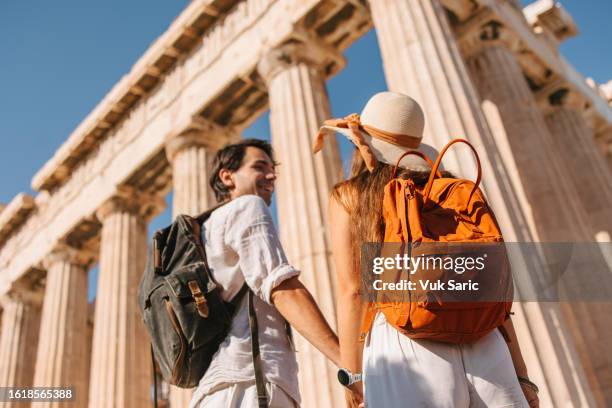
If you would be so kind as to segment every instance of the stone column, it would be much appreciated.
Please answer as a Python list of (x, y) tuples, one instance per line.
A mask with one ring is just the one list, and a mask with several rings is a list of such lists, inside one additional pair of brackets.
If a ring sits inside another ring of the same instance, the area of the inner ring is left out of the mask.
[[(38, 292), (32, 292), (24, 288), (16, 288), (0, 299), (3, 311), (2, 316), (2, 326), (0, 334), (0, 387), (31, 387), (33, 383), (36, 350), (39, 338), (39, 329), (42, 295)], [(0, 408), (21, 407), (21, 403), (0, 402)]]
[[(508, 28), (494, 19), (489, 19), (462, 30), (461, 45), (471, 73), (482, 99), (482, 107), (498, 143), (504, 147), (503, 164), (516, 168), (516, 177), (512, 181), (521, 185), (524, 190), (527, 201), (524, 205), (531, 218), (530, 226), (533, 230), (535, 242), (587, 242), (593, 240), (590, 230), (589, 222), (575, 186), (571, 183), (568, 169), (554, 154), (556, 141), (551, 135), (531, 89), (513, 52), (519, 49), (519, 41)], [(575, 259), (581, 267), (559, 270), (565, 254), (549, 251), (550, 247), (543, 247), (548, 265), (545, 271), (563, 274), (564, 288), (576, 299), (585, 299), (588, 303), (561, 304), (564, 320), (569, 327), (595, 398), (600, 390), (606, 396), (612, 374), (610, 361), (601, 357), (610, 346), (612, 335), (610, 329), (599, 323), (610, 313), (609, 306), (592, 304), (580, 292), (581, 286), (605, 270), (607, 266), (599, 249), (594, 245), (590, 247), (581, 246), (581, 253)], [(598, 284), (602, 290), (612, 290), (607, 279)], [(560, 404), (566, 398), (560, 394), (554, 398)], [(604, 368), (598, 367), (597, 362), (605, 361)]]
[(468, 59), (468, 66), (478, 88), (480, 96), (487, 104), (484, 109), (495, 136), (508, 145), (509, 150), (505, 160), (515, 162), (519, 180), (525, 190), (539, 240), (555, 242), (562, 241), (571, 242), (588, 238), (588, 229), (580, 227), (576, 221), (568, 222), (574, 218), (580, 207), (576, 192), (566, 179), (566, 170), (561, 167), (552, 153), (553, 149), (552, 139), (534, 96), (512, 51), (517, 47), (517, 41), (511, 32), (497, 21), (490, 21), (463, 36), (462, 41), (463, 50)]
[[(39, 342), (36, 360), (36, 367), (33, 385), (41, 387), (52, 387), (69, 386), (74, 387), (76, 407), (87, 407), (89, 380), (89, 351), (87, 329), (88, 310), (87, 291), (87, 266), (91, 263), (93, 256), (84, 252), (61, 244), (43, 261), (47, 271), (46, 284), (39, 338), (44, 340)], [(34, 407), (58, 407), (63, 403), (57, 402), (33, 403)]]
[(541, 93), (540, 103), (545, 113), (546, 122), (555, 142), (553, 144), (554, 154), (567, 168), (571, 182), (576, 190), (583, 209), (590, 223), (590, 240), (595, 241), (597, 235), (602, 233), (612, 234), (612, 173), (604, 160), (596, 145), (594, 133), (588, 124), (583, 114), (586, 101), (580, 94), (561, 85), (552, 87)]
[[(335, 61), (337, 67), (343, 63), (340, 56), (316, 44), (292, 43), (271, 51), (260, 63), (259, 70), (268, 85), (272, 142), (280, 164), (278, 168), (279, 174), (276, 184), (280, 234), (289, 261), (302, 271), (301, 279), (312, 293), (323, 313), (332, 327), (336, 327), (335, 280), (327, 227), (329, 223), (327, 217), (328, 197), (333, 186), (343, 178), (338, 146), (333, 138), (327, 139), (322, 154), (312, 155), (312, 145), (317, 131), (323, 120), (331, 117), (325, 82), (324, 66), (329, 66), (328, 61)], [(336, 370), (319, 351), (314, 348), (296, 333), (302, 405), (306, 407), (336, 407), (344, 404), (342, 390), (337, 385)]]
[[(584, 100), (574, 92), (562, 88), (551, 94), (548, 99), (548, 105), (544, 106), (546, 122), (554, 139), (554, 153), (569, 171), (569, 179), (577, 191), (583, 212), (589, 222), (590, 230), (590, 241), (599, 241), (603, 256), (608, 258), (608, 269), (596, 274), (591, 272), (588, 281), (591, 287), (599, 287), (610, 279), (610, 235), (612, 231), (612, 172), (595, 144), (594, 135), (583, 115)], [(607, 351), (612, 344), (612, 329), (609, 324), (602, 323), (612, 312), (612, 306), (606, 298), (604, 302), (593, 302), (585, 296), (587, 304), (575, 302), (565, 305), (568, 320), (574, 318), (574, 332), (580, 339), (579, 349), (583, 359), (590, 368), (587, 372), (587, 376), (603, 400), (605, 406), (612, 404), (612, 359)]]
[[(521, 183), (514, 182), (517, 178), (516, 166), (501, 164), (508, 148), (492, 134), (481, 110), (480, 101), (469, 75), (444, 10), (437, 0), (419, 0), (399, 1), (369, 0), (370, 7), (381, 50), (386, 80), (390, 90), (405, 93), (415, 98), (423, 106), (427, 119), (424, 140), (440, 148), (450, 139), (460, 137), (467, 138), (478, 150), (483, 169), (483, 187), (508, 242), (523, 242), (536, 240), (529, 226), (528, 203)], [(558, 305), (530, 302), (514, 304), (514, 321), (531, 378), (540, 385), (542, 406), (551, 406), (572, 401), (577, 405), (588, 405), (592, 399), (586, 383), (581, 377), (581, 366), (571, 338), (567, 333)], [(516, 292), (522, 293), (530, 291), (531, 277), (535, 277), (545, 266), (539, 257), (519, 251), (512, 255), (514, 276), (521, 276)], [(453, 148), (445, 157), (444, 164), (450, 170), (464, 177), (474, 177), (475, 164), (470, 151)]]
[[(169, 161), (172, 165), (173, 179), (173, 197), (172, 214), (173, 218), (180, 214), (196, 215), (215, 205), (216, 201), (213, 191), (209, 186), (210, 170), (215, 152), (225, 144), (238, 138), (233, 132), (219, 127), (203, 119), (197, 119), (186, 128), (174, 134), (170, 134), (166, 140), (166, 154)], [(188, 407), (194, 389), (184, 389), (171, 386), (169, 399), (171, 408)]]
[(225, 144), (240, 138), (228, 129), (224, 129), (202, 119), (197, 119), (185, 129), (175, 134), (170, 134), (166, 141), (166, 154), (172, 166), (173, 176), (173, 205), (172, 210), (173, 218), (180, 214), (196, 215), (215, 205), (216, 201), (212, 190), (209, 186), (210, 168), (214, 153)]
[(162, 198), (139, 193), (129, 188), (120, 188), (117, 195), (102, 205), (96, 214), (103, 224), (101, 239), (100, 266), (95, 311), (90, 382), (89, 407), (145, 407), (151, 404), (151, 385), (152, 381), (149, 338), (144, 328), (138, 308), (137, 299), (138, 284), (144, 270), (147, 256), (147, 220), (163, 208), (164, 203)]
[(612, 123), (608, 123), (607, 126), (597, 132), (595, 137), (596, 137), (597, 144), (610, 172), (612, 172)]

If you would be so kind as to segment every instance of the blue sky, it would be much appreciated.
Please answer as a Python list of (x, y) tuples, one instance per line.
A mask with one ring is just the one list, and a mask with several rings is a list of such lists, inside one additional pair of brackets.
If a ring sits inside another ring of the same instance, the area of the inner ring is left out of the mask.
[[(21, 190), (33, 194), (30, 188), (31, 178), (83, 119), (171, 22), (190, 1), (186, 0), (107, 0), (98, 2), (71, 0), (44, 1), (40, 0), (14, 1), (0, 1), (0, 202), (6, 204)], [(562, 52), (584, 75), (592, 77), (600, 83), (612, 79), (612, 29), (609, 18), (612, 14), (612, 0), (566, 0), (561, 2), (573, 16), (581, 32), (578, 37), (568, 40), (561, 48)], [(345, 53), (349, 63), (346, 69), (328, 82), (332, 111), (337, 116), (359, 111), (371, 94), (386, 89), (375, 33), (371, 31)], [(245, 136), (262, 137), (269, 135), (268, 117), (264, 115), (245, 132)], [(151, 230), (169, 223), (170, 216), (167, 210), (152, 223)], [(341, 147), (345, 158), (351, 147), (343, 142)]]

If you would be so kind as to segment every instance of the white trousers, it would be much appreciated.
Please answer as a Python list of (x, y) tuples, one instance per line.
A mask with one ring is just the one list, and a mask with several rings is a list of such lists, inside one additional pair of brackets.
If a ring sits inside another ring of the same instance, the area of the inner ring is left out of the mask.
[(529, 407), (518, 381), (508, 348), (501, 334), (496, 330), (474, 343), (461, 345), (457, 345), (424, 340), (412, 340), (399, 332), (387, 323), (383, 313), (378, 313), (363, 352), (363, 366), (366, 408), (448, 408), (513, 407)]
[[(219, 389), (206, 396), (197, 403), (192, 402), (190, 407), (195, 408), (258, 408), (256, 386), (254, 382), (239, 382)], [(298, 404), (281, 388), (275, 384), (271, 383), (265, 383), (269, 402), (269, 408), (299, 408)]]

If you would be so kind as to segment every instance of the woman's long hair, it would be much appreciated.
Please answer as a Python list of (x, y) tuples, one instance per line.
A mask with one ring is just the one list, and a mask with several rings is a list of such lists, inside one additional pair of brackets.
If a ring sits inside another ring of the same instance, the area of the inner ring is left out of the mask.
[[(382, 208), (385, 186), (392, 178), (394, 166), (378, 162), (373, 171), (369, 172), (358, 150), (354, 150), (351, 169), (348, 179), (335, 185), (331, 196), (343, 206), (350, 216), (352, 251), (353, 249), (354, 270), (360, 270), (361, 245), (367, 243), (381, 243), (384, 238), (385, 223), (383, 219)], [(430, 171), (414, 171), (398, 168), (398, 177), (406, 179), (412, 179), (417, 187), (423, 187), (426, 183), (430, 174)], [(450, 172), (441, 172), (443, 177), (453, 177)]]

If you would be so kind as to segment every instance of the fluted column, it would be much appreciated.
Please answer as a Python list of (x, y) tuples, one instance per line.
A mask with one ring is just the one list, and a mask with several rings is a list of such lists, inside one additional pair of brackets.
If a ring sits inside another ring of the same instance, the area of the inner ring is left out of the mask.
[[(554, 157), (551, 136), (531, 90), (516, 59), (507, 43), (514, 41), (511, 33), (496, 22), (490, 22), (475, 30), (470, 39), (466, 38), (463, 45), (468, 57), (468, 64), (479, 91), (480, 97), (489, 104), (484, 108), (495, 136), (508, 145), (509, 149), (507, 160), (512, 160), (516, 165), (519, 179), (525, 190), (527, 198), (532, 210), (533, 221), (541, 241), (565, 241), (569, 242), (588, 239), (588, 232), (575, 222), (569, 222), (580, 207), (575, 192), (566, 177), (566, 170), (562, 168)], [(471, 45), (470, 40), (476, 43)]]
[(174, 217), (179, 214), (197, 215), (216, 203), (213, 191), (209, 186), (210, 168), (215, 152), (225, 144), (238, 139), (236, 135), (228, 129), (224, 129), (202, 119), (197, 119), (185, 129), (175, 134), (170, 134), (166, 141), (166, 154), (172, 166), (173, 178), (173, 203), (172, 212)]
[(605, 127), (597, 132), (595, 137), (599, 148), (602, 155), (607, 165), (610, 172), (612, 172), (612, 123), (608, 123)]
[[(180, 214), (197, 215), (216, 204), (215, 195), (209, 185), (210, 172), (213, 158), (216, 151), (225, 144), (238, 138), (235, 134), (227, 129), (223, 129), (202, 119), (198, 119), (191, 123), (187, 128), (169, 136), (166, 140), (166, 154), (172, 166), (173, 178), (173, 194), (172, 215), (173, 219)], [(169, 399), (170, 407), (175, 408), (188, 407), (194, 389), (182, 389), (171, 385)]]
[[(465, 137), (478, 149), (483, 169), (483, 187), (499, 222), (507, 242), (523, 242), (536, 240), (530, 226), (529, 207), (521, 182), (517, 182), (516, 166), (503, 163), (502, 158), (507, 152), (507, 147), (492, 134), (481, 110), (479, 99), (460, 52), (444, 10), (438, 0), (413, 0), (405, 1), (369, 0), (370, 7), (380, 46), (386, 80), (390, 90), (405, 93), (415, 98), (423, 107), (427, 119), (424, 140), (440, 149), (450, 138)], [(572, 401), (577, 405), (588, 405), (592, 399), (586, 383), (581, 377), (581, 364), (565, 327), (558, 305), (531, 302), (514, 304), (514, 322), (531, 378), (540, 385), (542, 406)], [(531, 291), (531, 278), (538, 276), (545, 267), (541, 258), (518, 251), (512, 255), (513, 272), (519, 277), (517, 291), (521, 293)], [(453, 149), (445, 156), (444, 165), (450, 170), (464, 177), (474, 177), (475, 164), (470, 150)]]
[(99, 208), (97, 215), (103, 225), (101, 239), (100, 266), (97, 290), (92, 351), (89, 402), (89, 407), (145, 407), (151, 404), (151, 383), (152, 379), (149, 342), (149, 338), (144, 328), (137, 304), (137, 293), (139, 281), (144, 270), (147, 256), (147, 219), (164, 207), (162, 198), (137, 193), (131, 189), (121, 188), (116, 196), (108, 201)]
[[(323, 120), (331, 117), (323, 70), (326, 61), (333, 60), (338, 64), (343, 63), (340, 56), (315, 44), (302, 45), (294, 43), (274, 50), (263, 59), (258, 69), (268, 84), (269, 94), (272, 143), (280, 163), (278, 179), (276, 185), (280, 233), (289, 261), (302, 271), (301, 279), (312, 293), (328, 321), (335, 328), (336, 324), (335, 301), (336, 290), (333, 265), (329, 243), (327, 214), (328, 196), (334, 184), (342, 179), (342, 171), (339, 151), (334, 139), (327, 140), (323, 152), (313, 156), (311, 147), (316, 133)], [(335, 407), (343, 405), (343, 396), (341, 388), (337, 386), (336, 370), (321, 353), (296, 334), (302, 404), (306, 407)]]
[[(513, 52), (519, 49), (518, 39), (507, 26), (494, 20), (482, 21), (468, 31), (461, 31), (461, 44), (471, 74), (477, 86), (482, 102), (483, 111), (500, 146), (504, 146), (503, 164), (516, 168), (516, 177), (512, 182), (521, 184), (527, 199), (526, 208), (531, 216), (530, 226), (534, 231), (536, 242), (578, 242), (593, 241), (589, 222), (575, 186), (571, 183), (568, 168), (554, 155), (556, 139), (551, 135), (531, 89)], [(600, 250), (594, 245), (590, 247), (581, 246), (581, 252), (576, 257), (579, 268), (559, 270), (564, 255), (544, 247), (549, 272), (563, 273), (564, 287), (575, 299), (585, 299), (586, 303), (561, 304), (563, 319), (568, 326), (595, 398), (609, 394), (612, 365), (609, 359), (601, 357), (610, 346), (612, 335), (610, 329), (598, 323), (611, 311), (605, 305), (589, 303), (588, 293), (581, 293), (581, 286), (588, 282), (594, 284), (598, 275), (607, 267)], [(603, 280), (595, 286), (610, 292), (609, 280)], [(558, 398), (559, 404), (566, 398)], [(588, 329), (580, 330), (581, 324)]]
[[(575, 188), (584, 213), (589, 222), (590, 230), (590, 241), (608, 241), (601, 245), (605, 255), (609, 255), (610, 235), (612, 231), (612, 173), (604, 160), (595, 143), (593, 132), (587, 123), (582, 112), (584, 103), (578, 95), (566, 94), (556, 91), (549, 99), (550, 106), (545, 106), (546, 122), (555, 140), (554, 153), (569, 171), (569, 179)], [(606, 352), (612, 344), (612, 328), (606, 324), (601, 324), (612, 312), (612, 305), (608, 302), (598, 303), (586, 298), (587, 304), (567, 304), (567, 313), (576, 320), (574, 331), (580, 334), (583, 344), (580, 348), (584, 360), (590, 361), (591, 371), (587, 374), (593, 384), (597, 384), (607, 405), (612, 404), (612, 360)], [(610, 279), (610, 269), (591, 274), (586, 279), (592, 287), (597, 287)], [(594, 329), (584, 330), (584, 324), (591, 324)]]
[[(91, 263), (92, 257), (85, 253), (61, 244), (46, 258), (44, 263), (47, 270), (46, 284), (39, 338), (44, 340), (39, 342), (36, 360), (36, 366), (33, 385), (41, 387), (52, 387), (69, 386), (74, 387), (75, 397), (74, 403), (76, 407), (87, 407), (89, 379), (89, 353), (87, 329), (88, 310), (87, 291), (87, 265)], [(37, 407), (52, 407), (61, 406), (60, 402), (32, 403)]]
[(594, 241), (596, 236), (601, 233), (612, 233), (612, 173), (604, 160), (596, 145), (594, 132), (588, 124), (583, 114), (585, 101), (583, 97), (563, 86), (555, 86), (543, 94), (540, 103), (545, 114), (546, 123), (555, 141), (553, 145), (555, 155), (567, 168), (571, 181), (577, 192), (586, 216), (590, 222), (591, 241)]
[[(38, 334), (39, 328), (42, 297), (40, 293), (34, 293), (22, 288), (13, 290), (0, 299), (3, 311), (2, 316), (2, 326), (0, 334), (0, 387), (31, 387), (33, 382), (36, 350), (39, 338)], [(18, 403), (0, 402), (0, 408), (16, 408), (24, 405)]]

